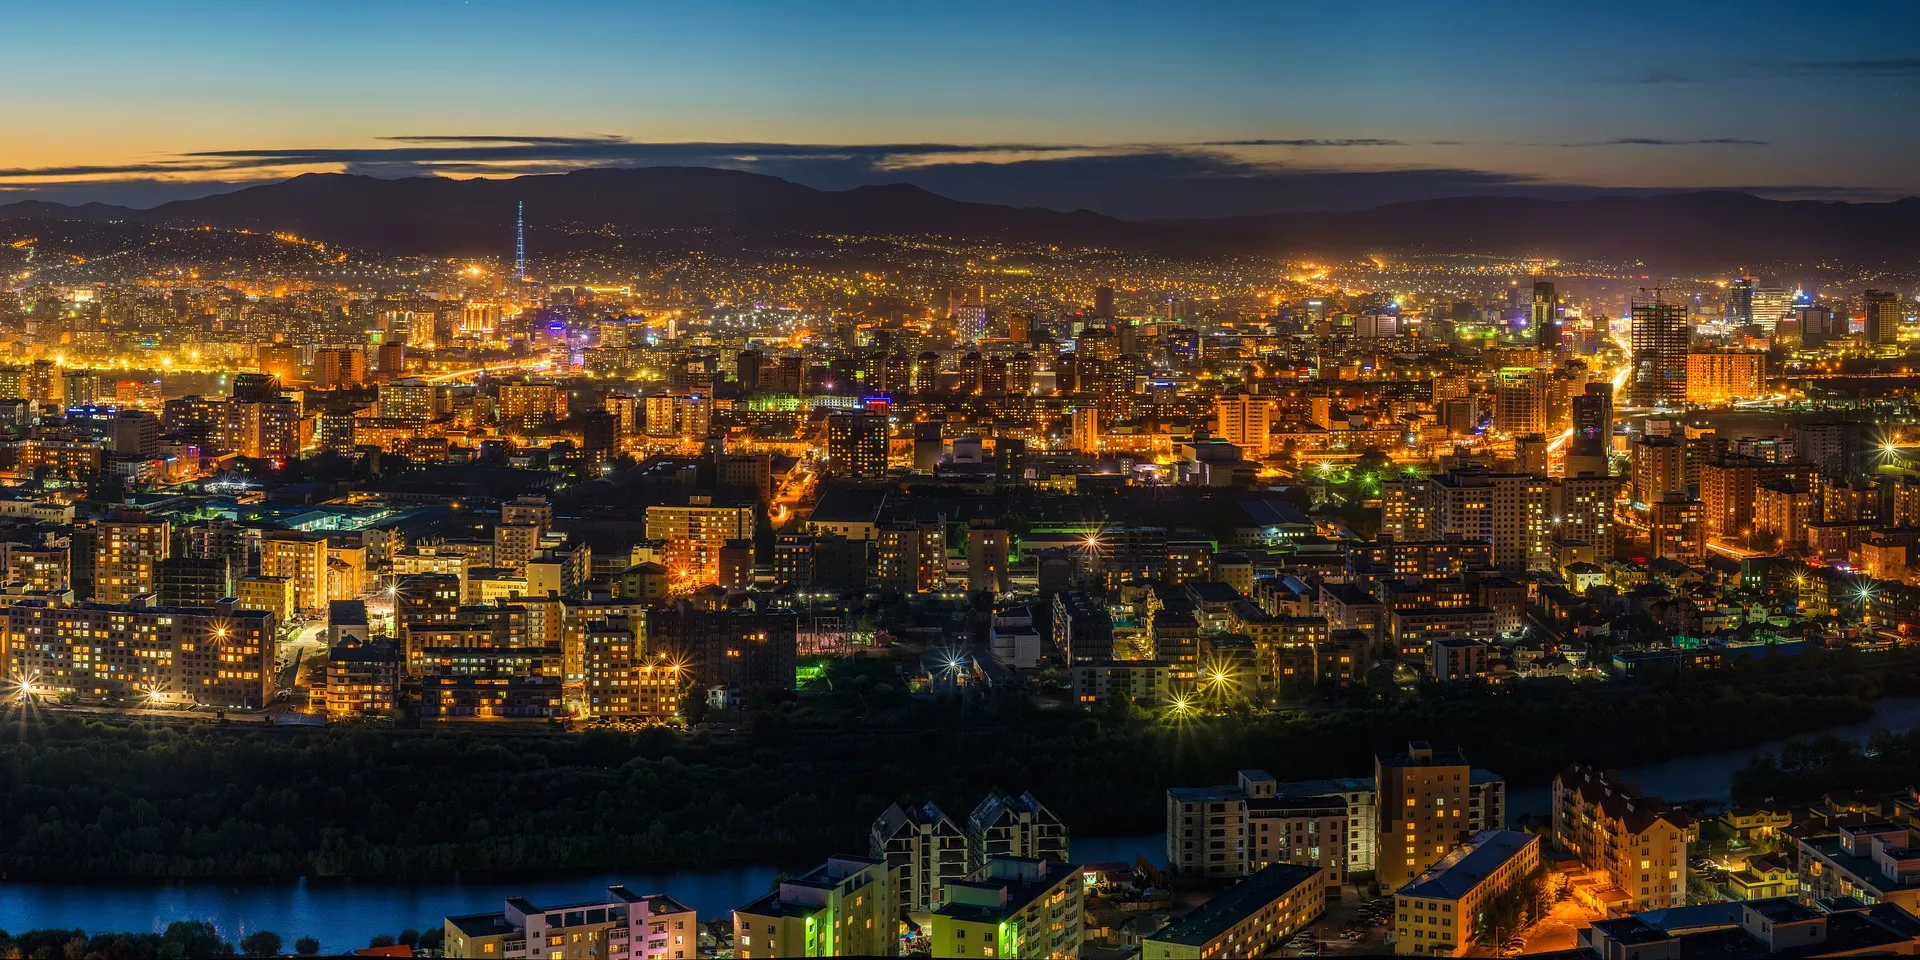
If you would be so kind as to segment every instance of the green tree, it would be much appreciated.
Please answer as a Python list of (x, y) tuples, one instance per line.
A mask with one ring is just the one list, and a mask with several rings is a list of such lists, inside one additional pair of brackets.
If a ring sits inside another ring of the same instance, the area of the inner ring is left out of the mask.
[(246, 936), (240, 943), (241, 949), (247, 957), (270, 957), (280, 955), (284, 939), (279, 934), (269, 930), (260, 930)]
[(235, 956), (233, 945), (221, 939), (216, 928), (208, 921), (176, 921), (170, 924), (162, 936), (162, 942), (159, 954), (162, 960), (196, 958), (226, 958)]
[(313, 936), (303, 936), (296, 940), (294, 947), (295, 953), (299, 956), (317, 956), (321, 950), (320, 942)]

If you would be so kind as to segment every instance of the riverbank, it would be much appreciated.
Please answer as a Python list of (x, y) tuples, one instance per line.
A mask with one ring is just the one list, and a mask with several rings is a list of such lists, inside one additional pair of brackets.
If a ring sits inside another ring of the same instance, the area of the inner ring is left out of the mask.
[[(507, 896), (525, 896), (537, 903), (582, 900), (615, 883), (679, 896), (706, 917), (719, 916), (763, 893), (778, 873), (801, 870), (812, 864), (796, 860), (704, 868), (577, 871), (531, 875), (526, 873), (460, 874), (425, 880), (266, 880), (112, 884), (13, 881), (0, 883), (0, 930), (58, 927), (121, 931), (158, 931), (177, 918), (208, 919), (231, 941), (263, 929), (281, 934), (289, 942), (302, 935), (317, 936), (329, 953), (364, 946), (371, 936), (436, 926), (444, 916), (497, 910)], [(1622, 774), (1648, 791), (1676, 799), (1724, 799), (1732, 773), (1754, 757), (1781, 748), (1782, 737), (1746, 747), (1648, 764), (1622, 766)], [(1164, 834), (1076, 837), (1072, 855), (1080, 862), (1164, 860)], [(1906, 729), (1920, 725), (1920, 697), (1884, 697), (1874, 703), (1869, 717), (1798, 734), (1863, 738), (1876, 729)], [(1514, 815), (1545, 812), (1547, 789), (1539, 778), (1510, 781), (1509, 810)], [(844, 842), (832, 849), (853, 850)], [(1468, 743), (1473, 756), (1483, 751)]]
[(992, 790), (1032, 791), (1081, 836), (1137, 834), (1162, 822), (1165, 787), (1221, 782), (1243, 767), (1264, 767), (1297, 779), (1352, 775), (1370, 768), (1372, 753), (1416, 740), (1461, 745), (1475, 765), (1499, 771), (1512, 783), (1543, 782), (1575, 758), (1606, 767), (1739, 748), (1871, 718), (1879, 693), (1912, 693), (1890, 682), (1886, 660), (1873, 673), (1839, 659), (1790, 673), (1731, 674), (1666, 687), (1542, 682), (1514, 688), (1361, 698), (1343, 710), (1151, 720), (1102, 712), (1040, 711), (1014, 697), (971, 703), (952, 698), (908, 702), (892, 714), (865, 717), (814, 699), (762, 710), (736, 734), (592, 731), (570, 736), (492, 737), (472, 729), (417, 731), (403, 737), (367, 728), (299, 732), (145, 726), (15, 712), (0, 719), (0, 824), (0, 867), (10, 879), (91, 882), (371, 877), (524, 876), (528, 869), (587, 873), (810, 860), (860, 844), (873, 817), (895, 800), (930, 801), (961, 817)]
[[(280, 933), (287, 943), (308, 934), (320, 940), (323, 953), (337, 953), (366, 946), (371, 936), (439, 926), (443, 917), (500, 910), (506, 897), (522, 896), (537, 904), (575, 902), (598, 895), (611, 885), (624, 884), (638, 891), (668, 893), (695, 908), (702, 919), (719, 917), (767, 892), (776, 874), (798, 872), (814, 864), (796, 863), (664, 871), (614, 871), (533, 878), (461, 877), (418, 883), (354, 880), (232, 883), (204, 882), (157, 884), (0, 883), (0, 930), (18, 932), (35, 928), (78, 928), (89, 931), (159, 932), (176, 919), (204, 919), (214, 924), (224, 939), (234, 942), (259, 929)], [(1140, 855), (1156, 862), (1164, 861), (1164, 835), (1074, 838), (1072, 854), (1077, 862), (1131, 861)]]

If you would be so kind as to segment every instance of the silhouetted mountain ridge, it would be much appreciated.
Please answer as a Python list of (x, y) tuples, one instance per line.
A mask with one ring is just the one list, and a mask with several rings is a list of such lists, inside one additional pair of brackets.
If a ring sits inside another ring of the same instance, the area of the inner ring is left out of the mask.
[(1555, 200), (1503, 197), (1450, 198), (1400, 203), (1359, 211), (1283, 213), (1213, 220), (1127, 221), (1084, 210), (1068, 212), (959, 201), (902, 182), (828, 192), (762, 174), (700, 167), (602, 168), (499, 180), (385, 179), (343, 174), (315, 174), (143, 210), (93, 203), (75, 207), (32, 201), (0, 206), (0, 218), (57, 218), (276, 231), (373, 251), (440, 256), (499, 256), (510, 247), (516, 202), (525, 202), (529, 224), (543, 254), (568, 246), (567, 233), (703, 229), (742, 235), (806, 233), (930, 234), (1088, 244), (1194, 254), (1251, 253), (1336, 257), (1406, 251), (1457, 252), (1643, 262), (1663, 267), (1720, 269), (1771, 262), (1903, 263), (1920, 259), (1920, 199), (1875, 203), (1776, 200), (1727, 191)]

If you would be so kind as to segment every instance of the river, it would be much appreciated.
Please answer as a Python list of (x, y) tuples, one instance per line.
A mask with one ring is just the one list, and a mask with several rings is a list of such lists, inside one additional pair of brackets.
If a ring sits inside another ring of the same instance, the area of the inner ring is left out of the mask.
[[(295, 938), (310, 935), (321, 941), (323, 953), (335, 953), (366, 946), (371, 936), (438, 926), (444, 916), (499, 911), (506, 897), (522, 896), (539, 905), (577, 902), (603, 895), (606, 887), (622, 883), (640, 893), (665, 892), (694, 907), (702, 919), (721, 916), (763, 894), (779, 871), (796, 873), (815, 864), (763, 865), (665, 871), (629, 871), (519, 879), (489, 876), (414, 883), (367, 880), (208, 882), (130, 885), (0, 882), (0, 930), (16, 932), (39, 928), (79, 928), (91, 931), (160, 931), (176, 919), (203, 919), (214, 923), (224, 938), (236, 943), (248, 933), (265, 929), (281, 934), (289, 951)], [(1073, 838), (1072, 854), (1079, 862), (1130, 861), (1137, 855), (1164, 862), (1164, 833), (1140, 836)]]
[[(615, 872), (538, 878), (459, 877), (429, 882), (326, 880), (126, 885), (0, 882), (0, 929), (81, 928), (91, 931), (159, 931), (174, 919), (208, 919), (231, 941), (261, 928), (281, 933), (289, 946), (298, 936), (315, 935), (328, 953), (364, 946), (372, 935), (437, 926), (443, 916), (497, 911), (508, 896), (524, 896), (537, 904), (575, 902), (594, 897), (610, 885), (623, 883), (639, 892), (667, 892), (694, 907), (702, 917), (720, 916), (765, 892), (776, 872), (804, 869), (811, 864), (766, 864), (708, 869)], [(1621, 770), (1623, 776), (1646, 792), (1675, 800), (1726, 800), (1732, 774), (1756, 754), (1778, 749), (1784, 740)], [(1164, 834), (1074, 838), (1072, 853), (1079, 862), (1131, 861), (1137, 854), (1164, 863)], [(1879, 699), (1869, 721), (1827, 728), (1838, 737), (1860, 740), (1876, 729), (1905, 730), (1920, 724), (1920, 697)], [(1510, 790), (1508, 807), (1511, 815), (1548, 812), (1548, 789), (1543, 783)]]

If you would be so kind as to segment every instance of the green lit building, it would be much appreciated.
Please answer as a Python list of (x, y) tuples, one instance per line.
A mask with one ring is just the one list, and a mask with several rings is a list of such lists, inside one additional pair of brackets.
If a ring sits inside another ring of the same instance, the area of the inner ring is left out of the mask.
[(1054, 860), (1005, 857), (992, 859), (966, 880), (949, 881), (943, 888), (943, 903), (933, 914), (929, 925), (933, 957), (1052, 958), (1059, 960), (1077, 959), (1084, 937), (1084, 871), (1077, 865)]
[(735, 957), (741, 960), (793, 957), (892, 956), (898, 954), (899, 919), (894, 871), (882, 860), (853, 856), (834, 856), (816, 868), (796, 878), (781, 881), (777, 889), (734, 911)]

